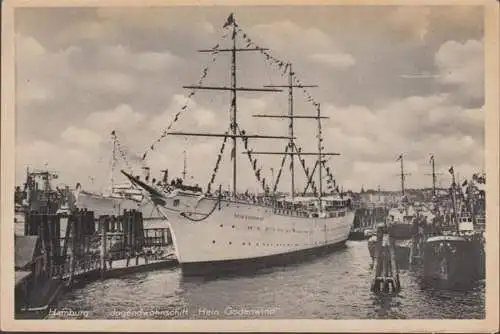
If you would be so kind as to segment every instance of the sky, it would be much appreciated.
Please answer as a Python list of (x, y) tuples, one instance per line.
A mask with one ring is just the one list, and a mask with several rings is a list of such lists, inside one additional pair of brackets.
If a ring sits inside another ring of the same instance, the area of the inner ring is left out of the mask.
[[(74, 186), (78, 181), (88, 190), (102, 191), (110, 183), (112, 148), (111, 131), (115, 131), (126, 160), (119, 153), (114, 175), (115, 182), (126, 181), (116, 171), (123, 168), (139, 174), (143, 165), (150, 166), (152, 175), (159, 177), (161, 170), (167, 168), (170, 176), (180, 176), (186, 150), (188, 179), (205, 187), (213, 171), (222, 138), (165, 136), (142, 161), (143, 155), (159, 137), (178, 112), (182, 111), (171, 131), (224, 133), (228, 128), (230, 96), (228, 91), (197, 91), (190, 99), (185, 85), (196, 85), (208, 63), (205, 85), (230, 85), (230, 57), (220, 52), (213, 63), (211, 55), (197, 52), (214, 46), (229, 47), (230, 37), (222, 26), (232, 11), (239, 27), (259, 47), (268, 48), (271, 55), (292, 65), (297, 78), (304, 84), (319, 85), (307, 91), (321, 106), (322, 115), (330, 118), (322, 122), (325, 151), (341, 153), (327, 161), (338, 183), (346, 189), (377, 188), (396, 190), (400, 188), (398, 156), (403, 153), (407, 187), (431, 187), (429, 156), (434, 153), (440, 186), (447, 186), (451, 180), (447, 169), (452, 165), (462, 179), (484, 169), (484, 85), (483, 14), (481, 6), (333, 6), (299, 6), (233, 7), (229, 6), (132, 8), (17, 8), (15, 14), (16, 100), (16, 185), (24, 182), (26, 167), (55, 169), (60, 173), (59, 182)], [(286, 92), (243, 92), (238, 94), (238, 124), (249, 133), (287, 136), (287, 120), (254, 118), (252, 114), (278, 114), (288, 112)], [(249, 87), (286, 84), (288, 79), (258, 51), (238, 54), (238, 85)], [(295, 130), (298, 145), (305, 151), (317, 150), (316, 123), (311, 120), (297, 120)], [(259, 190), (252, 168), (239, 143), (237, 157), (240, 190)], [(274, 179), (281, 163), (281, 156), (258, 156), (258, 166), (268, 181)], [(232, 179), (230, 149), (227, 145), (215, 183), (228, 188)], [(299, 88), (293, 92), (296, 115), (311, 115), (317, 112)], [(256, 151), (283, 151), (286, 144), (283, 140), (249, 140), (249, 146)], [(280, 182), (279, 190), (290, 191), (290, 175), (287, 161)], [(301, 191), (305, 183), (304, 172), (296, 168), (296, 188)], [(305, 162), (312, 168), (314, 159), (308, 157)], [(237, 46), (244, 47), (246, 43), (240, 39)]]

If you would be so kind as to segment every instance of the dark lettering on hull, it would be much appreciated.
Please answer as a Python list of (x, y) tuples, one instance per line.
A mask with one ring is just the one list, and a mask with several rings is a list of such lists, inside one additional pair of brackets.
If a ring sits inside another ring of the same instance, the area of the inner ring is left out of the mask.
[(262, 217), (253, 216), (240, 214), (235, 213), (234, 216), (235, 218), (245, 220), (253, 220), (262, 221), (265, 219)]

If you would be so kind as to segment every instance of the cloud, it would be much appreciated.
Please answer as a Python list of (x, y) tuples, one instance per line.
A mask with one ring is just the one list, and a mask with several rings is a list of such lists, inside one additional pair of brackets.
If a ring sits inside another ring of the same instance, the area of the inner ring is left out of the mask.
[(175, 63), (181, 60), (167, 51), (157, 52), (135, 52), (122, 45), (117, 45), (103, 46), (100, 50), (99, 59), (102, 63), (102, 66), (111, 66), (123, 69), (134, 69), (140, 71), (149, 71), (153, 72), (166, 70), (170, 67), (175, 65)]
[(61, 139), (70, 144), (75, 144), (84, 148), (94, 149), (98, 148), (101, 141), (101, 136), (87, 129), (78, 128), (73, 126), (69, 126), (68, 128), (64, 130), (61, 134)]
[[(302, 82), (320, 86), (309, 91), (321, 105), (323, 114), (331, 118), (324, 122), (325, 150), (343, 153), (329, 161), (340, 183), (359, 190), (360, 185), (399, 188), (398, 165), (394, 160), (401, 151), (405, 153), (405, 167), (413, 174), (408, 180), (409, 185), (429, 184), (427, 159), (430, 153), (435, 153), (441, 169), (452, 163), (464, 172), (484, 165), (484, 122), (482, 76), (481, 10), (464, 9), (456, 20), (450, 6), (421, 8), (350, 6), (308, 6), (306, 16), (303, 7), (290, 6), (285, 9), (271, 7), (258, 17), (256, 8), (240, 7), (237, 20), (253, 40), (279, 58), (293, 63), (293, 68)], [(189, 100), (181, 85), (196, 83), (207, 59), (195, 51), (216, 43), (227, 14), (225, 10), (209, 7), (150, 8), (22, 9), (16, 13), (16, 66), (18, 175), (23, 176), (26, 164), (49, 162), (70, 185), (77, 181), (86, 183), (89, 175), (104, 182), (108, 171), (111, 154), (110, 132), (115, 130), (131, 164), (139, 173), (143, 152), (154, 143), (187, 101), (189, 107), (180, 116), (172, 131), (224, 132), (228, 129), (230, 98), (229, 92), (198, 92)], [(168, 136), (157, 143), (146, 162), (157, 176), (161, 169), (168, 168), (173, 176), (183, 169), (183, 151), (187, 149), (189, 173), (203, 186), (211, 175), (223, 138), (185, 138), (181, 136)], [(238, 92), (238, 125), (249, 133), (284, 135), (288, 134), (288, 119), (253, 118), (252, 114), (287, 114), (288, 93), (286, 89), (281, 94)], [(263, 84), (286, 84), (287, 77), (266, 65), (263, 55), (247, 52), (238, 56), (238, 85), (261, 88)], [(230, 85), (230, 60), (222, 52), (211, 66), (204, 85)], [(316, 123), (312, 120), (295, 120), (295, 135), (304, 151), (316, 151)], [(239, 187), (259, 189), (247, 159), (240, 151), (238, 157)], [(232, 182), (229, 140), (216, 181), (226, 186)], [(249, 140), (250, 147), (256, 150), (283, 151), (287, 140)], [(282, 156), (258, 156), (258, 164), (267, 180), (271, 178), (270, 166), (277, 172)], [(316, 111), (304, 100), (301, 90), (295, 89), (294, 109), (297, 114), (310, 114)], [(282, 177), (282, 189), (287, 191), (290, 178), (287, 160)], [(402, 74), (432, 73), (428, 77), (415, 80), (401, 79)], [(297, 185), (303, 185), (303, 172), (297, 167)], [(312, 166), (315, 162), (310, 156), (306, 162)]]
[(438, 81), (443, 84), (459, 88), (461, 93), (465, 94), (473, 98), (482, 98), (484, 94), (484, 57), (483, 42), (476, 40), (469, 40), (464, 43), (453, 41), (448, 41), (441, 45), (435, 56), (435, 61), (440, 73)]
[[(77, 47), (73, 46), (54, 52), (48, 52), (46, 48), (33, 37), (16, 34), (15, 39), (16, 65), (16, 78), (18, 102), (22, 107), (28, 106), (32, 103), (41, 103), (56, 98), (55, 89), (57, 85), (54, 81), (63, 77), (69, 70), (69, 60), (81, 50)], [(44, 79), (50, 76), (53, 80), (48, 81)]]
[[(431, 153), (435, 154), (440, 170), (450, 165), (457, 165), (457, 170), (461, 168), (462, 175), (471, 171), (473, 164), (478, 168), (484, 165), (484, 112), (480, 109), (467, 109), (453, 104), (447, 94), (422, 97), (413, 97), (392, 101), (375, 109), (370, 109), (363, 106), (351, 106), (347, 108), (339, 108), (330, 104), (326, 106), (325, 114), (331, 117), (325, 125), (325, 143), (331, 143), (335, 149), (340, 151), (347, 162), (336, 169), (343, 178), (374, 188), (378, 184), (397, 186), (396, 178), (398, 166), (395, 159), (402, 152), (405, 156), (405, 169), (413, 174), (408, 179), (409, 186), (427, 183), (428, 158)], [(356, 175), (357, 180), (351, 179), (352, 175)]]
[[(308, 59), (314, 62), (326, 64), (333, 67), (345, 67), (353, 65), (355, 61), (352, 55), (341, 51), (335, 44), (331, 37), (319, 28), (313, 27), (306, 28), (287, 20), (264, 24), (259, 24), (248, 29), (251, 38), (255, 38), (256, 42), (271, 48), (288, 57), (292, 57), (303, 54), (303, 50), (307, 50), (307, 54), (311, 54)], [(293, 40), (300, 41), (300, 43), (289, 43)]]
[(430, 22), (429, 22), (431, 11), (430, 7), (404, 6), (396, 7), (389, 15), (389, 25), (395, 33), (403, 35), (407, 38), (414, 38), (418, 40), (422, 40), (427, 36)]
[(352, 55), (348, 54), (331, 54), (317, 53), (310, 56), (311, 61), (328, 65), (334, 68), (347, 68), (352, 66), (355, 64), (355, 60)]

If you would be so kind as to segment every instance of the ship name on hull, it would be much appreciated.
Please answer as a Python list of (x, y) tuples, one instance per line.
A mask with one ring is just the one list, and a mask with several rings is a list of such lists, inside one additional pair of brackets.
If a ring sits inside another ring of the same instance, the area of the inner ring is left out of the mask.
[(256, 220), (261, 221), (265, 219), (262, 217), (253, 216), (249, 215), (245, 215), (236, 213), (234, 215), (235, 218), (245, 220)]

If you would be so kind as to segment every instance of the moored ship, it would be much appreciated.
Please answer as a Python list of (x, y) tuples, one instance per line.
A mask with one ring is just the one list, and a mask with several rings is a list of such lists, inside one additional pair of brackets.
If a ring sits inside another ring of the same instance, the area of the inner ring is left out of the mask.
[(118, 216), (125, 210), (140, 210), (143, 214), (145, 218), (163, 218), (157, 211), (153, 204), (145, 200), (142, 191), (129, 182), (121, 184), (116, 184), (114, 174), (118, 159), (117, 157), (119, 154), (127, 165), (126, 156), (122, 149), (116, 133), (113, 129), (111, 134), (112, 144), (111, 169), (110, 185), (108, 190), (103, 192), (95, 192), (84, 189), (79, 182), (69, 196), (71, 205), (80, 209), (87, 209), (93, 211), (98, 215), (113, 215)]
[[(240, 48), (236, 46), (236, 36), (248, 36), (237, 26), (232, 13), (223, 27), (232, 31), (232, 47), (226, 49), (218, 48), (203, 51), (216, 52), (229, 52), (231, 56), (231, 87), (214, 87), (190, 86), (186, 88), (231, 90), (231, 117), (228, 131), (222, 134), (169, 132), (170, 135), (220, 137), (223, 142), (210, 183), (204, 192), (199, 189), (168, 189), (121, 171), (136, 185), (143, 188), (170, 224), (176, 254), (184, 274), (199, 274), (272, 265), (303, 259), (305, 255), (312, 255), (336, 248), (345, 244), (353, 223), (354, 215), (349, 197), (340, 192), (326, 162), (325, 157), (339, 154), (323, 152), (321, 120), (327, 117), (321, 116), (319, 104), (315, 104), (317, 113), (313, 115), (294, 115), (292, 91), (294, 87), (308, 87), (296, 83), (291, 64), (282, 62), (288, 75), (289, 84), (264, 88), (245, 88), (236, 86), (236, 53), (243, 51), (260, 51), (268, 49), (253, 47)], [(247, 134), (237, 122), (237, 92), (241, 90), (248, 91), (280, 91), (277, 87), (289, 88), (289, 111), (287, 115), (253, 115), (259, 117), (285, 118), (290, 121), (288, 136), (255, 135)], [(240, 138), (244, 143), (244, 153), (248, 156), (258, 182), (262, 187), (261, 193), (238, 192), (236, 183), (238, 179), (236, 165), (237, 142)], [(310, 119), (317, 121), (318, 151), (304, 153), (295, 141), (293, 120)], [(232, 139), (231, 159), (233, 163), (233, 178), (232, 191), (222, 191), (221, 186), (215, 192), (211, 189), (227, 139)], [(254, 155), (281, 155), (283, 159), (277, 178), (272, 189), (261, 176)], [(254, 152), (249, 146), (249, 139), (260, 139), (289, 140), (283, 152)], [(287, 194), (278, 193), (277, 188), (285, 158), (290, 158), (291, 180), (291, 192)], [(294, 182), (294, 162), (298, 158), (308, 181), (301, 196), (297, 194)], [(314, 156), (316, 161), (311, 174), (305, 164), (304, 156)], [(328, 178), (327, 192), (323, 190), (325, 170)], [(306, 193), (310, 186), (313, 193)], [(313, 180), (315, 174), (317, 178), (316, 184)]]
[(470, 182), (465, 181), (463, 185), (465, 192), (456, 185), (453, 166), (449, 171), (453, 178), (450, 190), (452, 203), (451, 220), (447, 225), (447, 229), (439, 235), (428, 237), (424, 242), (424, 278), (426, 283), (437, 284), (453, 288), (458, 288), (469, 285), (472, 281), (485, 278), (485, 268), (484, 205), (484, 186), (486, 179), (484, 175), (475, 174)]

